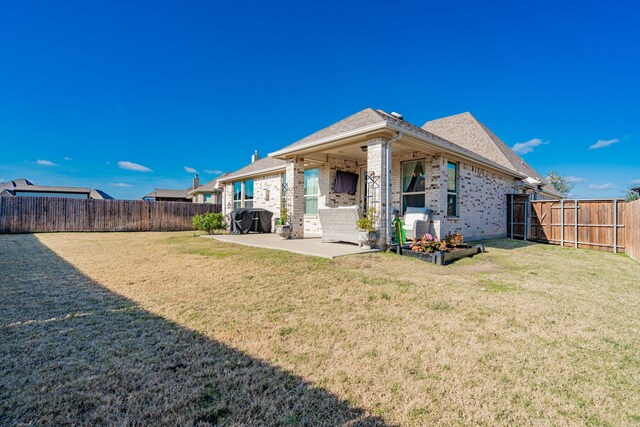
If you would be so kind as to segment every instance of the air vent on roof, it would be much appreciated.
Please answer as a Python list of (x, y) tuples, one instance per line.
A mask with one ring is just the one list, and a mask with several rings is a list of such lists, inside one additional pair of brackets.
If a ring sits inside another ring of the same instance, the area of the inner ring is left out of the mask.
[(390, 115), (400, 120), (404, 120), (404, 116), (403, 115), (396, 112), (391, 112), (391, 114)]

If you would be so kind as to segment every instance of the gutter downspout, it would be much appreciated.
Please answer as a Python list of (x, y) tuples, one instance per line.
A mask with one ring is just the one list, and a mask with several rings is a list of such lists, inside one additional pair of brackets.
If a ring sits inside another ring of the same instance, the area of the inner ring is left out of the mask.
[(385, 246), (388, 247), (391, 243), (391, 236), (392, 236), (390, 224), (391, 224), (391, 220), (390, 216), (391, 212), (391, 179), (392, 175), (391, 164), (391, 144), (400, 139), (404, 135), (403, 131), (398, 131), (397, 135), (393, 138), (386, 142), (385, 147), (386, 156), (385, 157), (386, 179), (386, 195), (385, 218), (387, 222), (386, 227)]

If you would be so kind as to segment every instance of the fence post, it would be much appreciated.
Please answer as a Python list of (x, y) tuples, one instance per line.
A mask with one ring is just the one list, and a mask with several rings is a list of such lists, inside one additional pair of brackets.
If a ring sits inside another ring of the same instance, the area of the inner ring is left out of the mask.
[(524, 207), (523, 211), (524, 215), (523, 236), (523, 240), (527, 242), (528, 228), (527, 230), (528, 224), (528, 219), (530, 212), (529, 213), (530, 205), (530, 201), (528, 197), (525, 199), (523, 198)]
[(561, 199), (561, 246), (564, 247), (564, 227), (565, 229), (564, 220), (565, 213), (564, 206), (564, 199)]
[(510, 194), (511, 208), (510, 215), (511, 235), (511, 239), (513, 239), (514, 227), (514, 195), (512, 194)]
[(574, 206), (575, 226), (574, 235), (575, 233), (574, 244), (575, 248), (578, 248), (578, 200), (574, 198)]
[(614, 200), (614, 219), (613, 226), (614, 224), (613, 231), (614, 234), (613, 239), (613, 252), (617, 254), (617, 239), (618, 221), (618, 217), (617, 219), (618, 214), (617, 209), (618, 205), (617, 204), (618, 200)]

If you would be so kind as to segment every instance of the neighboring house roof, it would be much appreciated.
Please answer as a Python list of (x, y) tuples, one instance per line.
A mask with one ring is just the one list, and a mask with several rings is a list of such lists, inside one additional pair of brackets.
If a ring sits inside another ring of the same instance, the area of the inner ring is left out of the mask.
[(228, 182), (240, 178), (255, 176), (269, 172), (284, 170), (286, 166), (286, 161), (268, 156), (251, 163), (243, 168), (228, 174), (218, 181), (222, 182)]
[(202, 193), (211, 193), (221, 191), (221, 180), (230, 174), (228, 173), (223, 173), (212, 180), (208, 182), (189, 192), (190, 195)]
[(150, 198), (155, 198), (153, 199), (162, 198), (185, 199), (189, 199), (189, 191), (191, 191), (191, 187), (184, 190), (166, 189), (157, 189), (143, 196), (143, 199)]
[[(544, 192), (558, 197), (562, 196), (559, 192), (489, 129), (475, 118), (470, 112), (463, 113), (427, 122), (423, 125), (424, 129), (442, 137), (458, 145), (477, 153), (481, 153), (485, 157), (496, 163), (519, 172), (539, 182)], [(532, 180), (528, 180), (532, 184), (536, 184)]]
[(103, 191), (89, 188), (77, 187), (49, 186), (45, 186), (35, 185), (31, 182), (23, 178), (19, 178), (5, 183), (0, 183), (0, 194), (7, 196), (14, 196), (18, 193), (50, 193), (73, 194), (85, 194), (88, 198), (95, 199), (112, 199), (114, 198)]
[(463, 147), (399, 118), (380, 110), (375, 110), (367, 108), (292, 144), (282, 149), (270, 154), (270, 156), (277, 157), (285, 156), (296, 151), (317, 146), (353, 136), (386, 128), (410, 134), (446, 152), (454, 153), (461, 156), (481, 163), (519, 178), (526, 178), (526, 175), (510, 167), (506, 167), (487, 158), (476, 152)]

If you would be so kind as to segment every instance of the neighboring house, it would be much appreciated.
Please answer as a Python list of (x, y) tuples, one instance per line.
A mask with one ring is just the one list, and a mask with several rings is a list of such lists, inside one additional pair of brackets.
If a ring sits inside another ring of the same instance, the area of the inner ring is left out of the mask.
[[(507, 194), (526, 192), (540, 198), (561, 198), (560, 194), (496, 136), (468, 113), (428, 122), (421, 128), (405, 121), (401, 115), (367, 108), (226, 176), (220, 180), (224, 185), (223, 212), (227, 213), (239, 207), (260, 207), (274, 212), (274, 217), (279, 217), (282, 208), (286, 206), (294, 237), (303, 237), (305, 233), (321, 233), (321, 228), (317, 214), (319, 208), (355, 205), (375, 209), (382, 246), (391, 242), (391, 223), (394, 213), (404, 214), (408, 207), (429, 207), (432, 212), (431, 232), (439, 237), (452, 233), (462, 233), (468, 240), (506, 237)], [(355, 191), (334, 191), (337, 174), (353, 179), (355, 173), (359, 177)]]
[(199, 182), (199, 178), (197, 174), (196, 174), (193, 179), (192, 185), (184, 190), (166, 189), (157, 189), (143, 196), (142, 199), (146, 201), (163, 201), (186, 202), (192, 202), (191, 197), (189, 193), (200, 186)]
[(219, 181), (228, 175), (228, 173), (224, 173), (212, 180), (192, 190), (188, 193), (193, 203), (209, 203), (222, 206), (223, 184)]
[(103, 191), (89, 188), (55, 186), (44, 186), (36, 185), (24, 178), (19, 178), (12, 181), (0, 183), (0, 196), (26, 196), (49, 197), (75, 198), (82, 199), (95, 199), (100, 200), (114, 198)]

